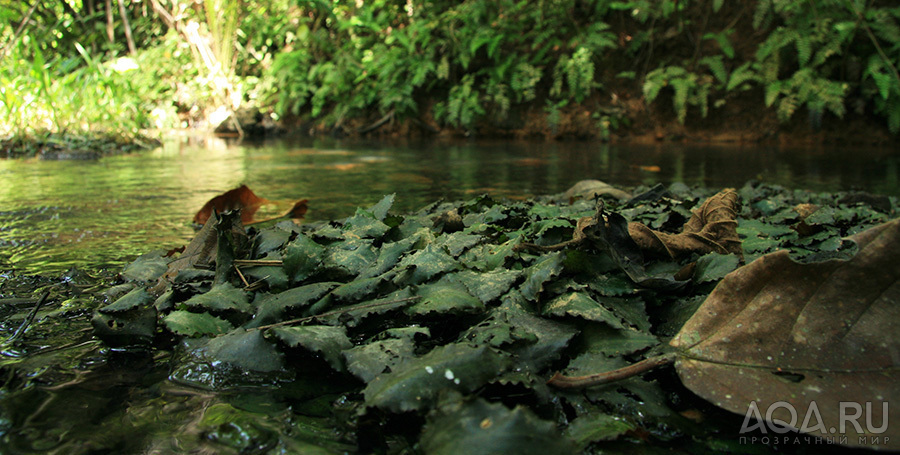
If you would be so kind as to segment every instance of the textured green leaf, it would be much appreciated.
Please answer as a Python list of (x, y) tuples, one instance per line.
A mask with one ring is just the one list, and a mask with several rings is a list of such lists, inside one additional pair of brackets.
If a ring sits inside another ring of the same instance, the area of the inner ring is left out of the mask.
[(344, 301), (358, 301), (367, 297), (373, 293), (380, 284), (384, 282), (386, 278), (381, 276), (366, 278), (358, 278), (347, 283), (342, 284), (333, 290), (331, 294), (336, 299)]
[(710, 253), (701, 257), (697, 261), (694, 273), (694, 281), (697, 283), (702, 283), (719, 280), (737, 268), (740, 262), (740, 257), (736, 255), (724, 255), (716, 253)]
[(557, 316), (574, 316), (597, 322), (604, 322), (614, 328), (625, 329), (620, 317), (590, 297), (587, 293), (581, 292), (571, 292), (562, 295), (551, 301), (543, 310), (543, 314)]
[(254, 239), (253, 243), (254, 245), (255, 257), (261, 257), (270, 252), (281, 249), (288, 241), (292, 233), (291, 231), (273, 228), (271, 229), (265, 229), (259, 232)]
[(145, 306), (154, 300), (144, 287), (137, 287), (118, 299), (113, 303), (105, 306), (97, 310), (103, 313), (116, 313), (130, 310)]
[(256, 315), (252, 321), (246, 326), (255, 327), (276, 322), (286, 310), (304, 308), (318, 300), (341, 283), (332, 282), (320, 282), (290, 289), (277, 294), (258, 294), (254, 304), (257, 308)]
[(565, 434), (575, 442), (579, 448), (584, 449), (591, 443), (596, 442), (614, 440), (629, 431), (636, 429), (635, 425), (619, 416), (611, 415), (600, 413), (592, 413), (578, 417), (571, 422), (566, 429)]
[(421, 409), (431, 405), (442, 390), (450, 389), (465, 392), (469, 392), (484, 385), (498, 374), (512, 365), (511, 358), (485, 346), (475, 347), (465, 344), (455, 343), (437, 347), (424, 356), (409, 360), (390, 372), (379, 376), (370, 382), (364, 390), (366, 404), (398, 412)]
[(344, 225), (344, 231), (347, 238), (364, 238), (379, 239), (391, 228), (377, 218), (371, 213), (358, 208), (355, 215), (347, 219)]
[(420, 315), (431, 313), (455, 313), (479, 311), (485, 309), (482, 301), (472, 296), (464, 286), (446, 279), (443, 279), (435, 283), (419, 286), (413, 293), (420, 297), (416, 302), (407, 309), (407, 314)]
[(659, 339), (650, 333), (629, 329), (615, 329), (605, 325), (593, 325), (583, 329), (582, 334), (583, 345), (586, 352), (597, 353), (611, 357), (619, 357), (632, 354), (659, 344)]
[(522, 293), (528, 300), (535, 300), (543, 289), (545, 283), (562, 272), (565, 255), (561, 252), (555, 252), (543, 256), (534, 264), (525, 270), (525, 281), (520, 288)]
[(360, 273), (359, 278), (379, 276), (383, 274), (397, 265), (401, 256), (413, 248), (419, 237), (411, 236), (395, 242), (385, 243), (378, 248), (378, 257), (371, 265)]
[(456, 270), (460, 268), (460, 264), (447, 254), (440, 249), (428, 244), (425, 248), (403, 259), (398, 266), (402, 269), (406, 269), (408, 273), (407, 279), (410, 284), (418, 284), (426, 281), (441, 273)]
[(373, 215), (375, 219), (380, 221), (384, 221), (386, 217), (388, 212), (392, 206), (394, 202), (396, 193), (384, 196), (379, 202), (372, 206), (369, 210)]
[(340, 371), (344, 370), (341, 352), (352, 347), (352, 344), (347, 336), (345, 327), (336, 326), (312, 325), (308, 326), (277, 327), (269, 330), (289, 346), (294, 347), (300, 346), (309, 351), (320, 354), (335, 370)]
[(414, 357), (414, 344), (411, 338), (388, 339), (377, 341), (345, 350), (343, 354), (346, 360), (348, 371), (366, 383), (370, 382), (378, 376), (388, 371), (392, 371), (400, 364)]
[(191, 337), (195, 337), (201, 335), (211, 335), (213, 336), (227, 333), (235, 328), (229, 322), (206, 313), (195, 313), (187, 311), (173, 311), (164, 318), (163, 321), (168, 329), (175, 334)]
[(136, 281), (147, 282), (157, 279), (167, 271), (168, 265), (168, 258), (164, 257), (162, 251), (155, 251), (141, 255), (124, 269), (122, 276), (130, 280)]
[(374, 241), (367, 239), (351, 239), (333, 244), (328, 247), (324, 256), (322, 267), (328, 269), (335, 269), (352, 276), (357, 276), (363, 270), (376, 261), (378, 255), (375, 249), (372, 245)]
[(448, 279), (458, 282), (464, 285), (469, 292), (486, 304), (506, 293), (512, 285), (521, 275), (521, 271), (511, 270), (498, 270), (482, 273), (466, 270), (448, 275)]
[(423, 431), (420, 444), (425, 453), (436, 455), (447, 455), (468, 454), (472, 455), (503, 454), (532, 455), (562, 454), (575, 453), (575, 448), (570, 440), (566, 438), (557, 430), (554, 422), (542, 420), (525, 407), (520, 406), (510, 409), (501, 403), (490, 403), (480, 398), (470, 401), (462, 401), (460, 396), (455, 401), (444, 403), (434, 414), (430, 415)]
[(455, 232), (455, 233), (440, 235), (434, 242), (435, 246), (443, 248), (453, 257), (456, 258), (466, 250), (477, 244), (483, 240), (483, 237), (479, 235), (473, 235), (462, 232)]
[(325, 247), (315, 242), (307, 236), (300, 234), (285, 247), (283, 263), (286, 274), (290, 277), (293, 282), (299, 282), (304, 280), (316, 272), (321, 262), (325, 252)]
[(209, 310), (218, 311), (225, 311), (232, 310), (248, 314), (253, 313), (254, 309), (248, 302), (246, 292), (226, 282), (212, 287), (208, 292), (196, 295), (187, 300), (184, 304), (190, 307), (202, 307)]
[(400, 309), (412, 304), (409, 298), (413, 295), (407, 287), (382, 298), (362, 302), (355, 305), (339, 307), (340, 313), (327, 316), (320, 316), (319, 318), (322, 322), (335, 325), (342, 324), (348, 327), (356, 327), (364, 319), (372, 315), (380, 314)]

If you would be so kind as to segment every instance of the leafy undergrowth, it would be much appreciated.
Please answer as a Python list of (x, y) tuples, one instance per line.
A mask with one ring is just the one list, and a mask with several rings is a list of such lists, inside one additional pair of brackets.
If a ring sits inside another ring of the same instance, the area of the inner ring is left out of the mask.
[[(303, 226), (284, 221), (268, 229), (243, 231), (234, 213), (210, 222), (178, 260), (157, 252), (142, 256), (122, 273), (133, 286), (94, 316), (95, 333), (111, 347), (171, 351), (170, 381), (218, 393), (277, 389), (289, 404), (275, 428), (268, 409), (223, 402), (206, 409), (200, 419), (208, 442), (221, 450), (254, 453), (307, 450), (372, 453), (591, 453), (665, 447), (689, 451), (765, 452), (784, 448), (741, 444), (740, 419), (705, 402), (684, 389), (669, 370), (580, 391), (558, 390), (545, 384), (556, 370), (573, 376), (618, 368), (655, 354), (674, 335), (726, 274), (764, 254), (787, 248), (796, 260), (809, 262), (852, 256), (854, 245), (840, 238), (896, 217), (897, 200), (860, 193), (819, 194), (751, 183), (741, 189), (737, 231), (742, 242), (740, 254), (645, 255), (644, 264), (629, 264), (612, 244), (605, 250), (595, 243), (571, 242), (563, 249), (533, 248), (569, 242), (583, 218), (637, 221), (656, 231), (676, 233), (713, 192), (677, 185), (640, 189), (626, 202), (610, 198), (600, 213), (594, 200), (545, 197), (523, 202), (497, 201), (486, 195), (462, 202), (436, 203), (413, 214), (391, 214), (392, 195), (344, 220)], [(790, 446), (791, 451), (822, 451), (822, 445)]]

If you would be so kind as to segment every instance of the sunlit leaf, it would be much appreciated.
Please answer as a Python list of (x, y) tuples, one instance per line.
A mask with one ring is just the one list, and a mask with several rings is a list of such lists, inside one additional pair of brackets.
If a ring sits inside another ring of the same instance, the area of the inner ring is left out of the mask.
[(154, 300), (152, 296), (148, 293), (146, 288), (142, 287), (137, 287), (118, 299), (113, 303), (100, 308), (99, 311), (105, 313), (115, 313), (127, 311), (145, 306)]
[(181, 335), (191, 337), (195, 337), (201, 335), (210, 335), (214, 336), (229, 332), (235, 328), (229, 322), (206, 313), (195, 313), (187, 311), (174, 311), (164, 317), (163, 321), (168, 329), (177, 335)]
[(209, 310), (218, 311), (226, 311), (230, 310), (237, 311), (242, 313), (251, 314), (254, 310), (247, 300), (247, 294), (241, 289), (235, 287), (229, 283), (226, 283), (215, 286), (206, 293), (196, 295), (187, 300), (184, 304), (190, 307), (202, 307)]

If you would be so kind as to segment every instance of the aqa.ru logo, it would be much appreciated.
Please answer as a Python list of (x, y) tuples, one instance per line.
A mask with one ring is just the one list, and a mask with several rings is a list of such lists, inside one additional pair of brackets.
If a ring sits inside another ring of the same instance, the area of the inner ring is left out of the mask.
[[(781, 434), (798, 430), (802, 432), (822, 435), (837, 434), (845, 435), (850, 423), (857, 434), (863, 434), (876, 435), (884, 433), (888, 427), (888, 402), (881, 402), (882, 407), (881, 426), (875, 426), (873, 415), (873, 408), (877, 407), (870, 402), (865, 402), (865, 432), (859, 420), (863, 417), (863, 405), (856, 402), (839, 402), (839, 422), (837, 427), (826, 427), (821, 414), (815, 401), (811, 401), (801, 424), (797, 425), (799, 418), (798, 413), (792, 404), (784, 401), (778, 401), (770, 405), (763, 416), (756, 401), (751, 401), (740, 431), (741, 434), (759, 429), (763, 434), (767, 434), (767, 429), (777, 434)], [(780, 409), (785, 409), (791, 417), (789, 422), (774, 417), (775, 412)], [(756, 423), (750, 424), (754, 418)]]

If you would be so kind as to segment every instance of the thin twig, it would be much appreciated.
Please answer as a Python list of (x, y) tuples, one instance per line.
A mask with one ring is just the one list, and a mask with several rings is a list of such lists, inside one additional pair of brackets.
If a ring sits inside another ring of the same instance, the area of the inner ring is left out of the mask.
[[(58, 346), (51, 347), (45, 348), (29, 354), (30, 356), (34, 356), (66, 349), (80, 347), (85, 346), (91, 344), (100, 344), (100, 340), (92, 340), (94, 339), (82, 342), (72, 342)], [(90, 327), (86, 330), (92, 330)]]
[(233, 263), (233, 266), (239, 277), (243, 283), (245, 287), (245, 288), (250, 286), (250, 285), (241, 271), (238, 265)]
[(420, 298), (419, 295), (405, 298), (382, 302), (373, 303), (371, 304), (344, 308), (320, 314), (289, 320), (257, 327), (252, 329), (259, 330), (264, 330), (277, 327), (310, 321), (316, 319), (347, 313), (351, 311), (374, 308), (391, 305), (398, 303), (402, 303), (414, 300)]
[(641, 374), (657, 367), (673, 363), (678, 354), (673, 352), (652, 357), (626, 367), (607, 372), (590, 375), (573, 377), (563, 375), (557, 372), (546, 384), (565, 389), (572, 388), (583, 388), (610, 383)]
[(28, 326), (30, 326), (34, 319), (37, 313), (40, 308), (45, 302), (49, 295), (50, 291), (45, 291), (39, 299), (15, 333), (6, 341), (9, 342), (14, 342), (23, 335)]
[(283, 260), (255, 260), (239, 259), (235, 259), (232, 263), (236, 266), (279, 266), (283, 265)]

